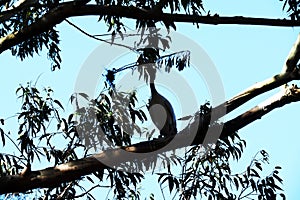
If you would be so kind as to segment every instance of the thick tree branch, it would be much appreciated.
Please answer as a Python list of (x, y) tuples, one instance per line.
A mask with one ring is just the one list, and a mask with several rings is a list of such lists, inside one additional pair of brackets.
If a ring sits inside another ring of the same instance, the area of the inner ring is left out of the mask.
[(0, 13), (0, 23), (2, 23), (18, 13), (19, 12), (23, 10), (28, 9), (30, 7), (36, 7), (40, 6), (38, 0), (20, 0), (17, 2), (12, 6), (5, 10), (1, 12)]
[(60, 23), (65, 19), (69, 17), (74, 13), (74, 9), (77, 9), (84, 4), (88, 2), (81, 1), (77, 1), (75, 2), (70, 2), (62, 4), (59, 6), (51, 10), (46, 14), (35, 22), (27, 27), (19, 31), (17, 31), (8, 35), (4, 37), (0, 38), (0, 53), (12, 47), (21, 43), (22, 42), (27, 40), (32, 37), (40, 34), (49, 30), (56, 25)]
[(140, 9), (135, 7), (115, 6), (86, 5), (83, 5), (87, 2), (77, 1), (64, 3), (53, 9), (31, 25), (19, 31), (10, 34), (0, 39), (0, 53), (32, 37), (40, 34), (50, 29), (64, 20), (70, 17), (93, 15), (109, 15), (123, 17), (133, 19), (145, 20), (149, 19), (159, 21), (171, 21), (176, 22), (197, 23), (217, 25), (220, 24), (229, 24), (252, 25), (277, 26), (289, 27), (300, 26), (300, 21), (281, 19), (250, 18), (238, 16), (236, 17), (220, 17), (216, 15), (214, 16), (199, 16), (180, 14), (173, 14), (156, 12), (152, 12), (144, 9)]
[[(284, 85), (293, 80), (300, 80), (300, 69), (296, 66), (299, 61), (300, 57), (300, 34), (299, 34), (296, 41), (290, 51), (287, 57), (286, 61), (284, 65), (281, 73), (263, 81), (259, 82), (248, 88), (246, 90), (235, 96), (231, 99), (220, 105), (215, 108), (217, 110), (225, 107), (227, 114), (245, 103), (255, 97), (278, 87)], [(217, 117), (223, 117), (225, 113), (219, 112), (221, 115)]]
[(228, 101), (226, 103), (227, 113), (228, 113), (247, 102), (248, 101), (257, 96), (264, 93), (276, 88), (293, 80), (299, 80), (300, 78), (300, 73), (298, 69), (295, 69), (293, 72), (289, 73), (285, 73), (276, 75), (271, 78), (265, 80), (261, 82), (255, 84), (241, 93), (237, 95)]
[(280, 92), (271, 97), (259, 105), (256, 106), (248, 111), (229, 121), (225, 123), (221, 136), (221, 138), (227, 137), (228, 136), (234, 132), (239, 130), (249, 124), (259, 119), (274, 109), (282, 107), (290, 103), (300, 101), (300, 89), (298, 88), (294, 85), (293, 85), (288, 88), (286, 88), (285, 92)]
[[(100, 160), (106, 163), (110, 161), (117, 165), (123, 162), (128, 161), (136, 160), (139, 155), (139, 160), (149, 155), (147, 154), (138, 154), (136, 153), (131, 156), (123, 156), (124, 149), (116, 149), (114, 150), (109, 150), (96, 155), (93, 157), (89, 157), (75, 161), (42, 170), (34, 171), (31, 172), (25, 176), (17, 175), (5, 176), (0, 178), (0, 194), (15, 192), (23, 192), (31, 189), (58, 186), (60, 183), (69, 181), (76, 180), (82, 176), (107, 168), (106, 166), (99, 161)], [(293, 102), (300, 101), (300, 90), (294, 86), (287, 90), (287, 92), (272, 98), (262, 104), (255, 107), (245, 113), (230, 121), (225, 123), (221, 138), (227, 137), (227, 136), (249, 124), (265, 115), (276, 108), (278, 108)], [(148, 142), (144, 142), (125, 148), (125, 151), (139, 152), (139, 147), (147, 146), (149, 151), (154, 150), (150, 148), (150, 142), (153, 146), (158, 143), (157, 147), (161, 144), (166, 144), (167, 140), (162, 138)], [(184, 141), (188, 135), (186, 129), (177, 135), (179, 141)], [(176, 145), (177, 148), (185, 146), (184, 142)], [(171, 149), (167, 148), (166, 151)]]
[(286, 61), (284, 65), (281, 73), (285, 73), (292, 72), (297, 66), (298, 61), (299, 63), (300, 55), (300, 34), (299, 34), (297, 39), (289, 53), (287, 57)]
[(106, 167), (94, 157), (88, 157), (83, 159), (59, 165), (55, 167), (48, 168), (41, 170), (29, 172), (26, 176), (19, 175), (7, 176), (0, 177), (0, 194), (16, 192), (24, 192), (32, 189), (39, 188), (46, 188), (58, 186), (59, 183), (71, 181), (79, 179), (80, 177), (91, 173), (97, 171), (97, 170)]
[[(136, 160), (138, 155), (140, 160), (145, 159), (148, 154), (143, 153), (152, 151), (156, 154), (176, 148), (183, 147), (191, 144), (186, 143), (186, 138), (189, 137), (189, 128), (186, 128), (176, 135), (178, 141), (182, 141), (173, 145), (169, 145), (165, 148), (166, 144), (171, 144), (171, 139), (165, 138), (161, 138), (151, 141), (143, 142), (127, 147), (105, 151), (94, 156), (85, 158), (38, 171), (30, 171), (23, 175), (13, 175), (0, 177), (0, 194), (15, 192), (23, 192), (31, 189), (40, 188), (53, 187), (57, 186), (61, 183), (76, 180), (85, 175), (90, 174), (99, 170), (107, 168), (107, 163), (118, 166), (121, 163)], [(66, 17), (82, 15), (86, 15), (87, 11), (82, 10), (78, 11), (78, 5), (71, 3), (67, 3), (58, 7), (51, 11), (38, 21), (27, 28), (21, 31), (8, 36), (0, 40), (0, 50), (2, 51), (11, 47), (23, 41), (29, 36), (35, 35), (47, 30), (51, 27), (63, 21)], [(281, 107), (292, 102), (300, 101), (300, 91), (297, 87), (293, 85), (282, 93), (255, 107), (243, 114), (225, 123), (221, 136), (223, 138), (260, 118), (276, 108)], [(258, 95), (284, 84), (292, 80), (299, 80), (299, 73), (298, 68), (294, 67), (293, 70), (286, 73), (288, 70), (267, 80), (257, 84), (223, 104), (229, 111), (233, 110), (247, 101)], [(298, 39), (291, 52), (287, 62), (296, 64), (299, 59), (299, 41)], [(116, 7), (119, 12), (123, 10), (122, 17), (134, 18), (135, 13), (126, 8), (130, 11), (124, 11), (123, 8), (124, 7)], [(205, 135), (201, 135), (204, 131), (199, 130), (197, 140), (193, 140), (193, 144), (201, 144)], [(112, 14), (112, 9), (110, 6), (106, 7), (101, 7), (104, 11), (100, 14)], [(99, 10), (99, 6), (95, 7), (91, 6), (95, 9), (91, 14), (96, 14)], [(152, 18), (156, 19), (152, 13), (144, 17)], [(195, 20), (200, 19), (194, 16)], [(132, 153), (129, 157), (128, 152)], [(87, 8), (90, 6), (82, 6)], [(165, 16), (169, 14), (161, 14)], [(184, 17), (190, 17), (185, 15)]]
[[(141, 161), (147, 158), (148, 154), (143, 154), (146, 152), (153, 152), (154, 154), (158, 154), (170, 150), (190, 145), (192, 143), (188, 143), (187, 138), (190, 137), (189, 128), (186, 128), (179, 133), (178, 133), (176, 141), (180, 141), (175, 144), (166, 146), (171, 140), (167, 138), (161, 138), (151, 141), (143, 142), (127, 147), (122, 148), (120, 149), (108, 150), (94, 156), (60, 165), (55, 167), (37, 171), (30, 172), (23, 176), (21, 175), (5, 176), (0, 178), (0, 194), (14, 192), (23, 192), (32, 189), (44, 187), (54, 187), (63, 182), (75, 180), (83, 176), (105, 168), (108, 163), (108, 166), (118, 166), (122, 163), (137, 160)], [(252, 109), (230, 121), (225, 123), (221, 136), (221, 138), (224, 138), (254, 121), (261, 118), (263, 116), (276, 108), (281, 107), (292, 102), (299, 101), (300, 99), (300, 91), (297, 87), (293, 86), (284, 93), (277, 96)], [(206, 131), (198, 130), (197, 140), (193, 140), (193, 144), (202, 144)], [(134, 153), (128, 155), (128, 152)], [(125, 152), (127, 156), (123, 156)]]

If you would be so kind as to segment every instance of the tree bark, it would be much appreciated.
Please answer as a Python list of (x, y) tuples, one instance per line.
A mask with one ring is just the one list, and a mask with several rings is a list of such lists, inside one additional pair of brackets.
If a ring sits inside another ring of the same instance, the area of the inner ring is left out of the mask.
[[(106, 162), (117, 166), (124, 162), (135, 160), (138, 155), (141, 160), (146, 158), (147, 154), (142, 153), (151, 152), (158, 154), (176, 148), (184, 147), (188, 145), (193, 145), (202, 144), (206, 133), (200, 129), (197, 133), (196, 138), (192, 143), (186, 143), (186, 138), (190, 136), (188, 126), (176, 135), (177, 141), (183, 141), (172, 145), (166, 145), (172, 142), (170, 138), (160, 138), (150, 141), (143, 142), (129, 146), (105, 151), (90, 157), (85, 158), (63, 164), (57, 166), (35, 171), (30, 171), (22, 175), (12, 175), (0, 177), (0, 194), (16, 192), (24, 192), (31, 189), (53, 187), (57, 186), (61, 183), (76, 180), (85, 175), (107, 168)], [(93, 15), (102, 9), (107, 11), (100, 14), (115, 14), (112, 12), (120, 11), (120, 15), (133, 18), (135, 15), (133, 12), (125, 11), (123, 7), (114, 10), (109, 5), (107, 8), (103, 7), (83, 6), (81, 10), (72, 10), (77, 6), (74, 4), (65, 4), (60, 9), (56, 8), (47, 14), (37, 22), (28, 27), (27, 29), (12, 35), (5, 39), (1, 39), (0, 44), (0, 49), (4, 50), (20, 42), (30, 35), (37, 34), (49, 29), (49, 27), (59, 23), (64, 20), (66, 16), (71, 16), (87, 14), (87, 8)], [(289, 55), (281, 73), (265, 81), (256, 84), (240, 94), (239, 94), (223, 104), (213, 109), (217, 110), (224, 107), (227, 109), (227, 113), (231, 111), (258, 95), (287, 83), (293, 80), (300, 80), (299, 68), (296, 66), (300, 57), (300, 41), (299, 36)], [(290, 103), (295, 102), (300, 100), (300, 90), (297, 86), (293, 85), (282, 90), (276, 95), (246, 112), (225, 123), (220, 138), (224, 138), (247, 125), (262, 117), (271, 111)], [(132, 152), (131, 156), (123, 157), (124, 153)], [(47, 27), (37, 27), (42, 24)], [(186, 18), (181, 18), (186, 20), (190, 16), (185, 16)], [(146, 17), (155, 17), (150, 14)], [(219, 118), (226, 114), (222, 113)], [(162, 16), (169, 16), (166, 13)], [(203, 118), (211, 117), (208, 115)], [(37, 32), (32, 33), (29, 30)], [(180, 18), (173, 18), (179, 20)], [(201, 18), (195, 18), (194, 20)]]
[[(117, 149), (109, 150), (103, 152), (90, 157), (85, 158), (41, 170), (33, 171), (29, 172), (25, 175), (13, 175), (5, 176), (0, 178), (0, 194), (16, 192), (24, 192), (32, 189), (41, 188), (48, 188), (57, 186), (62, 183), (76, 180), (85, 175), (87, 175), (97, 171), (103, 170), (108, 167), (101, 162), (101, 159), (105, 163), (112, 162), (110, 164), (119, 165), (123, 162), (129, 162), (137, 159), (140, 161), (147, 158), (147, 154), (142, 153), (151, 151), (158, 154), (163, 151), (158, 151), (164, 145), (168, 144), (169, 140), (164, 138), (160, 138), (155, 140), (147, 142), (143, 142), (130, 146)], [(272, 98), (260, 105), (253, 108), (241, 115), (225, 123), (221, 135), (221, 139), (226, 137), (238, 130), (258, 119), (259, 119), (276, 108), (281, 107), (292, 102), (300, 101), (300, 89), (293, 86), (288, 88), (286, 93)], [(181, 143), (176, 143), (176, 146), (170, 146), (162, 150), (165, 151), (171, 150), (175, 147), (178, 148), (185, 147), (185, 141), (189, 134), (186, 128), (176, 136), (178, 141), (184, 141)], [(126, 156), (124, 157), (123, 151), (135, 153), (130, 157)], [(203, 141), (198, 140), (196, 143), (201, 144)], [(202, 133), (201, 131), (197, 133)]]
[[(0, 38), (0, 53), (32, 37), (40, 34), (52, 28), (56, 25), (61, 23), (64, 20), (70, 17), (92, 15), (99, 16), (103, 16), (107, 15), (123, 17), (131, 19), (145, 20), (168, 21), (177, 22), (194, 23), (209, 24), (213, 25), (228, 24), (251, 25), (276, 26), (289, 27), (300, 26), (300, 21), (298, 20), (277, 19), (255, 18), (238, 16), (232, 17), (222, 17), (217, 15), (211, 16), (200, 16), (181, 14), (174, 14), (158, 12), (151, 12), (151, 10), (147, 10), (134, 7), (118, 6), (89, 5), (85, 5), (88, 1), (76, 1), (72, 2), (63, 3), (51, 10), (35, 22), (21, 30), (11, 33), (4, 37)], [(0, 21), (7, 20), (7, 15), (3, 11), (0, 15)]]

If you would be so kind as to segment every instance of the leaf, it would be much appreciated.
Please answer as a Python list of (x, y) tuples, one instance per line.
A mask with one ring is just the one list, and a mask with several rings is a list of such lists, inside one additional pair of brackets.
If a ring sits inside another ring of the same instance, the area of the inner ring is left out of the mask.
[(275, 174), (273, 174), (274, 179), (275, 178), (282, 184), (283, 181), (280, 177)]
[(44, 146), (43, 149), (43, 150), (45, 154), (48, 161), (50, 162), (50, 158), (51, 158), (48, 151)]
[(68, 123), (69, 125), (72, 121), (72, 117), (73, 119), (74, 114), (70, 114), (68, 118)]
[(151, 193), (149, 198), (151, 199), (149, 200), (155, 200), (154, 195), (155, 194)]
[(85, 177), (92, 183), (94, 183), (93, 179), (91, 177), (87, 176)]
[(186, 10), (188, 5), (190, 2), (187, 0), (181, 0), (181, 3), (184, 9), (185, 10)]
[(17, 94), (21, 88), (22, 89), (24, 88), (22, 86), (18, 88), (17, 89), (15, 93)]
[(182, 120), (183, 121), (191, 119), (193, 116), (191, 115), (190, 115), (183, 117), (178, 119), (178, 120)]
[(5, 134), (2, 128), (0, 128), (1, 137), (3, 145), (4, 147), (5, 145)]
[(262, 171), (261, 163), (257, 162), (255, 162), (255, 166), (261, 171)]
[(278, 190), (283, 191), (283, 189), (277, 185), (275, 184), (273, 184), (273, 187)]
[(118, 31), (119, 35), (121, 36), (122, 40), (124, 40), (124, 36), (122, 32), (120, 31)]
[(6, 160), (9, 166), (13, 166), (12, 165), (11, 161), (8, 155), (5, 155)]
[(68, 132), (68, 125), (65, 119), (63, 117), (62, 119), (62, 123), (61, 121), (62, 126), (61, 127), (62, 131), (67, 132)]
[(252, 173), (251, 176), (260, 178), (260, 177), (256, 170), (252, 169), (251, 170)]
[(19, 168), (20, 169), (21, 168), (20, 164), (19, 166), (17, 160), (13, 157), (12, 159), (15, 167), (18, 169)]
[(160, 183), (162, 178), (167, 174), (165, 173), (157, 173), (158, 176), (159, 174), (158, 182)]
[(70, 100), (71, 103), (72, 105), (73, 101), (76, 97), (73, 95), (71, 95)]
[(282, 192), (280, 195), (283, 199), (284, 200), (287, 198), (285, 196)]
[(169, 186), (169, 190), (171, 193), (174, 187), (174, 182), (172, 178), (173, 177), (168, 177)]
[(54, 104), (55, 103), (61, 108), (64, 110), (63, 106), (62, 105), (58, 100), (54, 100)]
[(250, 166), (248, 166), (247, 169), (247, 176), (251, 175), (250, 174)]
[(146, 122), (147, 118), (143, 110), (139, 110), (140, 113), (143, 117)]
[(83, 93), (77, 93), (84, 98), (88, 101), (89, 101), (89, 96), (87, 94)]
[(134, 111), (135, 114), (143, 124), (144, 120), (140, 112), (136, 111)]
[(130, 112), (130, 115), (133, 122), (135, 123), (135, 112), (131, 111), (133, 112)]
[(257, 187), (254, 180), (252, 179), (250, 179), (250, 183), (251, 183), (252, 190), (257, 192)]
[(165, 49), (170, 48), (169, 43), (169, 41), (165, 39), (160, 39), (161, 44), (162, 42), (163, 49)]
[(113, 44), (116, 36), (116, 32), (114, 30), (111, 35), (111, 44)]
[(42, 135), (39, 139), (40, 142), (43, 138), (50, 136), (48, 135), (52, 135), (50, 133), (46, 133)]
[[(285, 0), (282, 10), (284, 10), (286, 6), (288, 0)], [(281, 1), (282, 1), (283, 0), (281, 0)]]
[(236, 178), (234, 178), (234, 182), (237, 189), (238, 191), (239, 186), (238, 179)]
[(260, 152), (262, 156), (267, 157), (268, 157), (268, 153), (264, 150), (261, 150)]
[(59, 122), (57, 125), (57, 129), (58, 131), (61, 127), (61, 124)]

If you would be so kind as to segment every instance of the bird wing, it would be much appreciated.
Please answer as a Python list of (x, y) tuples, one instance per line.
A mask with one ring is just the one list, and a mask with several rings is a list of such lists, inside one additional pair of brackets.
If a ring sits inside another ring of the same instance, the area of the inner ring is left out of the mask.
[(162, 130), (161, 131), (164, 135), (175, 134), (177, 133), (176, 118), (173, 108), (171, 104), (166, 98), (161, 95), (160, 94), (162, 101), (163, 99), (163, 104), (162, 106), (166, 109), (167, 115), (168, 118), (166, 119), (165, 124)]

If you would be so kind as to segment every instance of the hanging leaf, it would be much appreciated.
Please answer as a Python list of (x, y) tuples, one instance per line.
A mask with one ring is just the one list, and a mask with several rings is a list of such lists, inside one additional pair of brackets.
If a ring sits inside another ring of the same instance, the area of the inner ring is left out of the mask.
[(2, 128), (0, 128), (1, 137), (3, 146), (5, 146), (5, 134)]
[(61, 103), (57, 100), (54, 100), (54, 104), (55, 102), (60, 108), (64, 110), (64, 108)]

